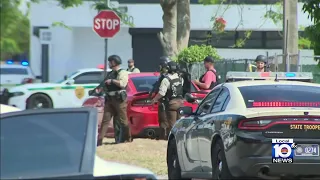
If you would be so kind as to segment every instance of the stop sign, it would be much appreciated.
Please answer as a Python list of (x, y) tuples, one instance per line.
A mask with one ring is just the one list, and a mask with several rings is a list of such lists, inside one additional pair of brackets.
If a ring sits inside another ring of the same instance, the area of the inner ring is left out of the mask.
[(102, 38), (111, 38), (115, 36), (120, 30), (120, 18), (114, 11), (108, 10), (103, 10), (99, 12), (94, 18), (93, 30)]

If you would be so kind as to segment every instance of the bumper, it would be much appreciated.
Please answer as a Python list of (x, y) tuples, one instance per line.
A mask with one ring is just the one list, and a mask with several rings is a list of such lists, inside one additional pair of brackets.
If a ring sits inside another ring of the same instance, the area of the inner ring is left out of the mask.
[(13, 96), (15, 97), (10, 97), (9, 100), (8, 105), (16, 107), (22, 110), (25, 110), (26, 108), (26, 102), (27, 96)]
[(128, 118), (131, 130), (132, 136), (136, 137), (147, 138), (145, 137), (152, 138), (156, 137), (159, 132), (159, 125), (158, 118), (157, 109), (153, 109), (148, 107), (130, 107), (128, 110), (127, 115), (128, 113)]
[[(260, 141), (257, 139), (247, 139), (241, 136), (237, 136), (237, 141), (235, 145), (230, 147), (226, 152), (226, 157), (229, 169), (232, 175), (236, 177), (260, 177), (265, 178), (261, 175), (272, 177), (288, 176), (289, 177), (293, 176), (296, 177), (315, 177), (320, 178), (320, 157), (293, 157), (293, 163), (290, 164), (272, 163), (272, 146), (271, 139), (267, 139)], [(305, 140), (294, 139), (295, 143), (300, 144), (320, 144), (320, 139), (315, 139)]]

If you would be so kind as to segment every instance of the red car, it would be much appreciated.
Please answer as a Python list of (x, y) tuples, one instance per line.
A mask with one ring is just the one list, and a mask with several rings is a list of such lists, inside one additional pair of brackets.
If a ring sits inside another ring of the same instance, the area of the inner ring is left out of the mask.
[[(151, 105), (151, 100), (148, 93), (152, 90), (153, 85), (159, 77), (159, 73), (129, 73), (129, 80), (127, 88), (127, 92), (128, 96), (127, 101), (128, 101), (127, 112), (129, 123), (131, 130), (132, 136), (136, 138), (156, 138), (159, 131), (159, 127), (157, 111), (157, 105)], [(99, 130), (101, 124), (104, 108), (104, 97), (90, 97), (84, 102), (83, 106), (90, 107), (97, 107), (99, 114)], [(200, 92), (196, 85), (192, 84), (191, 90), (191, 94), (198, 99), (203, 99), (207, 93), (203, 92)], [(113, 123), (111, 122), (107, 132), (106, 137), (114, 137)], [(198, 107), (196, 103), (189, 103), (185, 101), (184, 106), (191, 106), (194, 110)]]

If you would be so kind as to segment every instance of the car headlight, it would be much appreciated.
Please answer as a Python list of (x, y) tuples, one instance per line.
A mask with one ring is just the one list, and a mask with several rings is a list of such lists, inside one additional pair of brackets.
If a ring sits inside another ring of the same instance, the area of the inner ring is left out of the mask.
[(9, 96), (11, 97), (20, 96), (24, 95), (24, 92), (10, 92)]

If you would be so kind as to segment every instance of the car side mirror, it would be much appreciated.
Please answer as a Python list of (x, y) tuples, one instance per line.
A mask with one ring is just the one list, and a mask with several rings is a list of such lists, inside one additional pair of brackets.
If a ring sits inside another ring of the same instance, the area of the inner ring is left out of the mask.
[(71, 85), (75, 83), (74, 79), (68, 79), (66, 83), (67, 85)]
[(178, 113), (183, 116), (188, 116), (193, 114), (193, 110), (192, 107), (186, 106), (182, 107), (181, 106), (178, 110)]
[(190, 103), (194, 103), (196, 101), (195, 97), (191, 94), (190, 93), (186, 93), (185, 96), (186, 101)]

